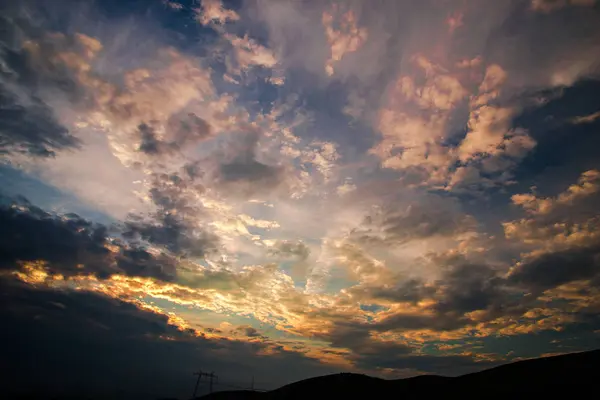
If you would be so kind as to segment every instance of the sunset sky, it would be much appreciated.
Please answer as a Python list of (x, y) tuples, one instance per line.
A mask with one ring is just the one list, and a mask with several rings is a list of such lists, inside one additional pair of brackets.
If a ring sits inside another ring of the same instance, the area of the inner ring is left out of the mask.
[(600, 348), (600, 2), (593, 0), (397, 0), (342, 1), (246, 0), (231, 1), (103, 0), (22, 1), (0, 0), (0, 374), (8, 392), (82, 393), (113, 398), (144, 399), (191, 396), (197, 370), (215, 371), (223, 383), (271, 388), (309, 377), (338, 372), (353, 372), (393, 379), (429, 373), (455, 376), (516, 360)]

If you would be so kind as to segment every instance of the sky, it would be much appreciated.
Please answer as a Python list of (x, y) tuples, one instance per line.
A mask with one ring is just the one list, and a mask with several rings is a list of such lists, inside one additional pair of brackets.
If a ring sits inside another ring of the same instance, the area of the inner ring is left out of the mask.
[(1, 1), (0, 6), (0, 307), (0, 372), (7, 394), (39, 393), (127, 399), (190, 398), (197, 370), (216, 372), (221, 383), (270, 389), (305, 378), (337, 372), (353, 372), (393, 379), (425, 374), (460, 375), (516, 360), (600, 348), (600, 2), (593, 0), (379, 0), (375, 1), (209, 0)]

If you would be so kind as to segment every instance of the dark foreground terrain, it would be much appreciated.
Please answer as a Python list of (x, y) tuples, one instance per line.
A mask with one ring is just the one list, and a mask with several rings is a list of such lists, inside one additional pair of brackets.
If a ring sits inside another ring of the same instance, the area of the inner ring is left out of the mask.
[(245, 391), (218, 392), (201, 398), (204, 400), (243, 400), (250, 399), (265, 400), (320, 399), (422, 399), (426, 398), (451, 399), (506, 399), (523, 398), (534, 399), (547, 397), (556, 398), (567, 396), (568, 399), (600, 399), (600, 350), (586, 352), (522, 361), (501, 366), (484, 371), (453, 378), (430, 375), (398, 380), (385, 380), (357, 374), (338, 374), (313, 378), (293, 383), (272, 391), (262, 393)]

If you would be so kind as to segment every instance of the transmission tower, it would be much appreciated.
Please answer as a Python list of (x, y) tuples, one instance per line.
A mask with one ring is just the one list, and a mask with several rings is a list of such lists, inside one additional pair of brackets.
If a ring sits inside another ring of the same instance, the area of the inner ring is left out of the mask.
[(207, 372), (203, 372), (202, 370), (198, 370), (200, 371), (193, 373), (193, 374), (198, 376), (195, 386), (193, 394), (192, 399), (195, 399), (196, 397), (197, 390), (200, 382), (203, 376), (209, 379), (209, 393), (213, 393), (213, 381), (216, 381), (218, 384), (218, 377), (219, 376), (215, 375), (214, 371), (209, 373)]

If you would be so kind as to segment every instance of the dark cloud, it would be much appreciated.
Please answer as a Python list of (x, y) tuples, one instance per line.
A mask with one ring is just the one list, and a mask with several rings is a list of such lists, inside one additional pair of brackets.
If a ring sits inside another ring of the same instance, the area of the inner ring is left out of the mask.
[[(109, 229), (105, 226), (88, 221), (74, 214), (59, 216), (48, 213), (25, 202), (0, 205), (0, 268), (14, 270), (19, 269), (22, 262), (44, 261), (49, 272), (66, 276), (85, 275), (92, 274), (104, 279), (114, 274), (154, 277), (163, 280), (172, 280), (175, 273), (175, 260), (164, 255), (154, 256), (142, 248), (134, 247), (109, 237)], [(110, 246), (114, 251), (109, 250)]]
[[(9, 153), (13, 152), (30, 154), (36, 156), (52, 156), (59, 150), (78, 147), (79, 142), (58, 120), (52, 109), (46, 102), (45, 98), (49, 96), (63, 96), (68, 100), (75, 102), (82, 100), (82, 94), (73, 74), (69, 69), (51, 64), (52, 56), (61, 48), (76, 46), (75, 41), (62, 43), (62, 36), (58, 35), (53, 39), (49, 37), (44, 38), (40, 30), (12, 9), (5, 9), (6, 13), (0, 17), (0, 23), (3, 27), (0, 37), (0, 60), (3, 66), (0, 72), (0, 152)], [(37, 53), (35, 57), (25, 46), (27, 40), (34, 40), (36, 44), (31, 44)]]
[(247, 337), (258, 338), (263, 338), (263, 337), (259, 331), (255, 328), (251, 326), (247, 325), (243, 325), (236, 328), (235, 331), (238, 332)]
[(125, 223), (124, 236), (130, 239), (140, 238), (148, 242), (158, 245), (163, 246), (174, 254), (185, 256), (200, 257), (204, 256), (207, 252), (215, 250), (219, 239), (201, 226), (202, 206), (197, 205), (195, 199), (191, 200), (189, 195), (204, 191), (203, 187), (195, 184), (188, 179), (181, 178), (178, 174), (154, 174), (153, 187), (150, 191), (150, 197), (157, 207), (157, 211), (148, 217), (137, 215), (131, 215)]
[[(9, 398), (15, 398), (19, 395), (35, 395), (53, 398), (59, 396), (84, 395), (89, 398), (153, 398), (180, 393), (178, 386), (187, 383), (182, 374), (189, 376), (192, 362), (187, 355), (171, 373), (160, 365), (170, 360), (169, 351), (183, 356), (195, 347), (183, 342), (170, 345), (160, 339), (161, 335), (185, 338), (175, 327), (168, 324), (166, 316), (142, 310), (131, 304), (99, 295), (85, 292), (54, 291), (29, 287), (23, 284), (2, 280), (0, 284), (2, 288), (0, 314), (4, 328), (1, 333), (2, 370), (5, 381), (2, 393)], [(201, 339), (197, 342), (207, 349), (211, 343), (203, 343)], [(159, 369), (161, 376), (160, 381), (155, 379)]]
[(181, 115), (177, 114), (170, 117), (166, 125), (166, 135), (165, 139), (159, 139), (154, 128), (151, 123), (143, 123), (138, 126), (138, 130), (140, 141), (139, 151), (151, 156), (168, 155), (182, 150), (186, 147), (202, 141), (211, 137), (211, 127), (207, 122), (193, 113), (188, 113)]
[(135, 221), (131, 219), (125, 224), (126, 230), (123, 234), (128, 238), (135, 238), (137, 234), (141, 239), (157, 245), (163, 246), (174, 254), (196, 257), (203, 257), (208, 251), (213, 250), (217, 241), (217, 237), (207, 232), (193, 232), (193, 228), (191, 228), (175, 215), (165, 214), (160, 217), (160, 221), (156, 222), (150, 221)]
[[(571, 184), (577, 181), (583, 171), (600, 168), (600, 159), (596, 151), (600, 146), (600, 120), (587, 124), (572, 124), (573, 118), (592, 114), (600, 109), (600, 81), (591, 81), (587, 80), (562, 90), (542, 107), (531, 109), (519, 116), (515, 123), (526, 128), (539, 143), (535, 150), (525, 158), (517, 171), (514, 193), (527, 193), (532, 185), (544, 189), (544, 194), (551, 195), (562, 192)], [(589, 206), (579, 203), (577, 207), (571, 207), (568, 211), (568, 217), (597, 210), (598, 196), (588, 196)]]
[(277, 241), (268, 251), (269, 255), (281, 257), (293, 257), (298, 259), (303, 260), (307, 259), (310, 254), (310, 249), (303, 243), (299, 241), (298, 242), (288, 241)]
[[(547, 13), (534, 12), (525, 9), (529, 2), (522, 2), (521, 7), (512, 7), (511, 14), (504, 16), (505, 20), (487, 36), (486, 48), (487, 56), (507, 69), (513, 83), (517, 85), (526, 85), (530, 87), (552, 85), (570, 85), (579, 78), (587, 76), (598, 76), (598, 43), (600, 32), (597, 27), (600, 22), (600, 15), (594, 7), (566, 7), (562, 11)], [(556, 30), (556, 26), (561, 26), (561, 31)]]
[(191, 180), (195, 180), (196, 178), (200, 178), (204, 176), (204, 174), (201, 168), (200, 162), (196, 161), (195, 162), (191, 162), (186, 164), (183, 168), (186, 176), (190, 178)]
[[(477, 361), (469, 355), (437, 355), (417, 354), (415, 349), (405, 344), (392, 341), (384, 342), (370, 339), (369, 330), (381, 330), (386, 325), (370, 324), (362, 324), (346, 322), (338, 322), (327, 338), (334, 347), (347, 348), (353, 352), (347, 357), (355, 362), (357, 367), (369, 370), (375, 370), (381, 368), (417, 370), (449, 376), (454, 376), (483, 369), (494, 365), (494, 363)], [(405, 322), (410, 318), (406, 317)], [(416, 321), (417, 317), (412, 320)], [(387, 330), (386, 326), (383, 330)]]
[[(96, 399), (153, 399), (163, 397), (188, 398), (195, 382), (192, 373), (200, 368), (210, 368), (218, 374), (220, 382), (241, 385), (247, 385), (253, 376), (265, 386), (271, 388), (316, 374), (332, 373), (331, 369), (298, 353), (286, 351), (279, 347), (277, 357), (257, 357), (257, 353), (272, 345), (260, 341), (250, 343), (217, 338), (207, 339), (169, 324), (167, 316), (139, 308), (133, 304), (105, 296), (82, 291), (61, 291), (36, 288), (18, 282), (2, 279), (0, 283), (0, 318), (4, 328), (0, 332), (0, 365), (3, 375), (3, 394), (12, 399), (20, 395), (34, 395), (51, 398), (72, 396)], [(206, 394), (206, 388), (203, 384), (198, 394)]]
[(363, 304), (383, 302), (416, 304), (420, 302), (430, 303), (421, 314), (394, 314), (371, 325), (371, 329), (379, 331), (399, 331), (429, 329), (436, 331), (454, 330), (473, 323), (465, 314), (477, 310), (486, 311), (482, 319), (488, 320), (504, 315), (512, 315), (526, 308), (522, 299), (515, 300), (506, 289), (511, 285), (489, 265), (471, 263), (460, 254), (436, 258), (435, 262), (441, 270), (441, 276), (436, 281), (426, 284), (423, 280), (413, 279), (405, 279), (401, 276), (390, 276), (384, 285), (362, 285), (347, 289), (349, 293)]
[(434, 315), (426, 314), (395, 314), (373, 325), (373, 329), (381, 332), (392, 331), (398, 332), (412, 330), (429, 329), (435, 331), (448, 331), (460, 328), (467, 324), (471, 321), (462, 315), (458, 315), (454, 313), (447, 313), (443, 314), (439, 313)]
[(14, 93), (2, 82), (4, 78), (0, 77), (0, 153), (26, 153), (30, 155), (46, 157), (54, 155), (56, 151), (67, 148), (77, 148), (80, 142), (62, 125), (58, 122), (51, 108), (39, 98), (34, 95), (24, 95), (22, 99)]
[(267, 165), (252, 158), (241, 157), (231, 162), (220, 166), (220, 182), (226, 185), (231, 184), (242, 185), (243, 187), (240, 186), (240, 190), (247, 195), (251, 195), (257, 192), (268, 190), (272, 190), (280, 184), (282, 180), (284, 171), (283, 167)]
[(549, 289), (577, 280), (588, 280), (600, 277), (600, 243), (596, 243), (585, 247), (575, 247), (567, 250), (545, 253), (531, 259), (524, 261), (516, 267), (511, 273), (508, 280), (511, 284), (524, 287), (535, 292), (540, 292)]
[[(383, 287), (359, 287), (348, 291), (362, 301), (372, 301), (383, 300), (395, 302), (415, 302), (428, 300), (433, 302), (423, 314), (395, 314), (377, 322), (368, 325), (368, 329), (383, 332), (391, 331), (398, 332), (409, 330), (429, 329), (435, 331), (445, 331), (458, 329), (475, 323), (466, 314), (473, 311), (484, 311), (478, 315), (477, 322), (490, 321), (500, 317), (519, 317), (528, 310), (535, 306), (541, 293), (567, 283), (580, 280), (590, 280), (592, 286), (600, 286), (600, 245), (596, 244), (584, 247), (576, 247), (566, 250), (550, 252), (528, 257), (515, 266), (507, 277), (502, 276), (490, 265), (470, 263), (462, 257), (453, 257), (445, 261), (439, 260), (444, 271), (434, 285), (426, 285), (419, 281), (414, 280)], [(524, 292), (532, 293), (534, 296), (522, 297)], [(356, 329), (362, 329), (360, 324)]]
[(211, 177), (212, 183), (218, 187), (223, 194), (246, 198), (260, 195), (271, 192), (281, 186), (286, 178), (286, 167), (279, 165), (272, 165), (258, 157), (258, 146), (262, 133), (254, 129), (247, 128), (251, 131), (237, 135), (235, 141), (229, 142), (217, 161), (218, 167), (213, 172)]
[[(1, 252), (1, 264), (3, 268), (15, 268), (15, 264), (19, 261), (27, 261), (44, 260), (57, 268), (75, 272), (78, 265), (88, 261), (98, 261), (104, 266), (109, 252), (105, 247), (107, 243), (106, 228), (102, 226), (93, 224), (74, 215), (69, 215), (62, 218), (50, 214), (36, 207), (26, 204), (16, 204), (11, 206), (4, 205), (0, 208)], [(92, 262), (91, 269), (96, 266)]]
[[(329, 341), (333, 347), (350, 349), (355, 356), (359, 356), (363, 354), (374, 354), (378, 352), (378, 348), (383, 344), (378, 341), (374, 341), (370, 339), (369, 330), (371, 330), (370, 325), (353, 322), (343, 321), (338, 321), (333, 328), (324, 338)], [(397, 344), (394, 349), (396, 355), (400, 354), (405, 355), (411, 353), (411, 350), (408, 346)]]
[(117, 267), (125, 272), (129, 275), (145, 277), (152, 277), (166, 281), (170, 281), (174, 279), (176, 275), (176, 266), (177, 262), (174, 258), (163, 253), (156, 255), (150, 253), (142, 248), (130, 247), (123, 247), (120, 251), (116, 258)]
[(140, 151), (148, 155), (158, 155), (167, 153), (173, 151), (174, 147), (169, 145), (169, 144), (157, 139), (154, 129), (147, 124), (143, 123), (138, 126), (138, 131), (140, 135), (140, 142), (139, 151)]
[(451, 312), (461, 315), (467, 312), (486, 309), (497, 301), (501, 301), (504, 295), (500, 288), (501, 278), (497, 277), (496, 273), (488, 265), (476, 265), (465, 263), (453, 267), (447, 272), (439, 283), (442, 288), (442, 295), (435, 307), (440, 313)]
[(375, 354), (358, 357), (358, 363), (365, 368), (378, 368), (405, 369), (423, 371), (427, 371), (433, 374), (438, 374), (446, 376), (456, 376), (481, 370), (495, 366), (502, 362), (482, 361), (478, 360), (468, 355), (413, 355), (407, 356), (396, 350), (397, 345), (391, 343), (380, 346), (379, 352)]
[(181, 115), (172, 115), (167, 124), (167, 133), (172, 136), (174, 142), (180, 146), (200, 142), (212, 136), (212, 128), (205, 120), (192, 113), (188, 113)]
[(408, 237), (417, 239), (430, 237), (436, 235), (450, 235), (458, 232), (463, 222), (462, 216), (458, 217), (452, 215), (447, 211), (415, 204), (410, 206), (405, 215), (389, 216), (383, 221), (384, 231), (387, 237), (391, 240), (405, 241)]
[(80, 53), (86, 50), (84, 44), (72, 37), (56, 32), (52, 34), (40, 27), (40, 21), (34, 21), (28, 10), (19, 10), (10, 12), (2, 17), (2, 24), (5, 28), (0, 35), (1, 47), (1, 55), (7, 67), (2, 71), (2, 77), (5, 83), (10, 83), (11, 87), (24, 94), (46, 94), (53, 91), (55, 95), (63, 96), (75, 103), (83, 99), (84, 89), (78, 84), (75, 71), (69, 68), (63, 63), (58, 62), (56, 55), (62, 51), (76, 51)]
[(374, 286), (358, 288), (353, 288), (349, 289), (353, 294), (366, 300), (373, 301), (383, 300), (398, 303), (408, 302), (409, 303), (415, 303), (433, 296), (436, 288), (425, 286), (422, 281), (415, 279), (410, 279), (383, 286)]
[(530, 250), (537, 250), (530, 253), (524, 252), (519, 262), (514, 265), (507, 279), (507, 284), (538, 294), (546, 290), (577, 280), (591, 280), (596, 283), (600, 277), (600, 217), (598, 213), (598, 203), (600, 197), (596, 190), (596, 182), (582, 180), (582, 174), (577, 183), (565, 191), (564, 184), (557, 196), (548, 198), (542, 196), (532, 197), (536, 201), (548, 205), (544, 212), (539, 212), (522, 219), (505, 223), (505, 231), (509, 238), (519, 240), (524, 248)]
[(448, 237), (476, 228), (475, 219), (461, 212), (456, 203), (451, 199), (431, 195), (425, 197), (418, 202), (413, 202), (403, 210), (399, 210), (397, 205), (390, 205), (384, 208), (377, 213), (367, 217), (362, 225), (353, 231), (352, 236), (360, 242), (371, 243), (383, 242), (389, 244), (401, 244), (413, 240), (424, 239), (437, 236), (444, 236)]

